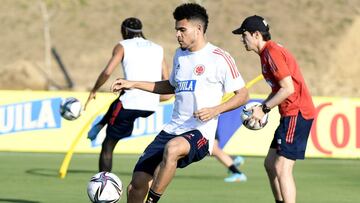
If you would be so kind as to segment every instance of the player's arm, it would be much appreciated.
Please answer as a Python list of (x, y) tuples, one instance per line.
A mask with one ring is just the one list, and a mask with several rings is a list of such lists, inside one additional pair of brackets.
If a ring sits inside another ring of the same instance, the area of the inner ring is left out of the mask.
[(224, 112), (226, 112), (237, 108), (244, 104), (249, 100), (249, 96), (248, 89), (245, 87), (241, 88), (241, 89), (234, 91), (234, 96), (233, 96), (228, 100), (214, 107), (208, 108), (203, 108), (195, 112), (194, 115), (196, 117), (202, 121), (207, 121)]
[(275, 92), (271, 92), (267, 97), (267, 98), (263, 100), (263, 104), (270, 100), (276, 93)]
[[(165, 58), (164, 56), (162, 63), (162, 80), (168, 80), (169, 78), (169, 70), (167, 64), (165, 60)], [(160, 101), (166, 101), (172, 98), (173, 96), (173, 94), (165, 94), (163, 95), (164, 94), (160, 95)]]
[(122, 90), (134, 89), (138, 89), (141, 90), (158, 94), (173, 94), (175, 89), (170, 83), (169, 80), (157, 81), (157, 82), (137, 81), (133, 81), (125, 80), (121, 78), (119, 78), (115, 80), (111, 86), (111, 91), (113, 92), (117, 92), (121, 93)]
[(292, 76), (286, 76), (286, 77), (279, 81), (280, 88), (272, 97), (267, 100), (264, 104), (269, 107), (272, 108), (279, 105), (281, 103), (291, 95), (295, 92), (293, 81), (291, 77)]
[[(279, 82), (280, 88), (276, 93), (270, 94), (268, 98), (263, 102), (263, 106), (264, 105), (271, 109), (277, 106), (285, 100), (291, 95), (293, 94), (295, 90), (293, 82), (291, 76), (286, 76), (286, 77), (280, 80)], [(255, 119), (260, 120), (265, 114), (262, 109), (262, 106), (258, 106), (253, 108), (253, 116)]]
[(293, 94), (295, 90), (291, 75), (284, 54), (278, 49), (270, 49), (267, 58), (270, 66), (270, 70), (275, 78), (279, 82), (280, 89), (275, 93), (270, 94), (266, 101), (263, 102), (263, 106), (261, 106), (254, 108), (253, 117), (259, 121), (264, 115), (263, 107), (268, 111), (282, 102), (292, 94)]
[(123, 58), (124, 54), (124, 49), (122, 45), (121, 44), (117, 44), (114, 48), (113, 51), (112, 56), (104, 69), (100, 74), (98, 77), (96, 82), (91, 92), (96, 92), (108, 79), (116, 67), (119, 65)]
[(106, 82), (111, 75), (115, 68), (119, 65), (123, 58), (124, 54), (124, 50), (122, 45), (121, 44), (117, 44), (114, 48), (112, 53), (112, 57), (110, 59), (108, 63), (98, 77), (95, 84), (90, 92), (89, 96), (84, 106), (84, 110), (86, 110), (86, 108), (89, 102), (93, 99), (95, 99), (97, 90)]

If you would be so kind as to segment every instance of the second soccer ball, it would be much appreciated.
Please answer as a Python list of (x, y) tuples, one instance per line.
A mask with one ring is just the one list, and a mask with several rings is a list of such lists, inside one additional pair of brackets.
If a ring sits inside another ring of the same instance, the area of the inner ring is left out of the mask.
[(247, 128), (251, 130), (258, 130), (263, 128), (267, 124), (269, 116), (267, 112), (262, 119), (261, 118), (260, 122), (255, 122), (255, 121), (251, 119), (253, 111), (252, 108), (255, 106), (260, 106), (261, 104), (260, 102), (254, 101), (252, 102), (250, 102), (244, 106), (242, 113), (241, 111), (241, 116), (243, 123), (243, 125)]

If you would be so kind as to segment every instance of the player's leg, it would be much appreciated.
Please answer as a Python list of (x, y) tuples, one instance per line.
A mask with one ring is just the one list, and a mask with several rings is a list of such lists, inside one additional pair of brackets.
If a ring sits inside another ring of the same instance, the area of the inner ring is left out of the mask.
[(118, 99), (115, 99), (111, 104), (108, 109), (104, 116), (103, 115), (102, 119), (97, 123), (103, 125), (107, 124), (110, 119), (115, 108), (117, 103), (119, 102)]
[(112, 113), (106, 130), (106, 135), (105, 139), (102, 144), (102, 147), (100, 155), (99, 164), (99, 171), (111, 171), (112, 168), (113, 152), (116, 145), (119, 140), (127, 137), (131, 136), (135, 120), (138, 116), (138, 111), (123, 109), (120, 101), (116, 101), (118, 102), (114, 105), (114, 109)]
[(305, 158), (305, 153), (308, 139), (313, 119), (304, 119), (300, 111), (297, 116), (293, 116), (285, 117), (284, 121), (286, 132), (281, 138), (280, 148), (278, 151), (279, 156), (276, 161), (276, 169), (280, 184), (282, 195), (285, 203), (296, 203), (296, 188), (294, 179), (293, 174), (293, 170), (296, 160)]
[(283, 201), (283, 198), (281, 194), (281, 191), (278, 177), (277, 177), (275, 165), (276, 157), (278, 157), (276, 150), (277, 149), (271, 148), (270, 148), (264, 162), (264, 164), (267, 174), (272, 191), (274, 197), (277, 202), (279, 202)]
[(224, 165), (224, 166), (229, 167), (233, 164), (233, 162), (232, 158), (228, 155), (222, 150), (220, 148), (218, 145), (219, 144), (217, 140), (215, 138), (212, 154), (218, 161)]
[(275, 163), (276, 173), (281, 190), (281, 194), (285, 203), (295, 203), (296, 201), (296, 189), (295, 182), (293, 176), (293, 168), (295, 164), (295, 160), (293, 160), (286, 158), (282, 156), (277, 156)]
[[(162, 160), (165, 146), (168, 141), (174, 137), (174, 136), (166, 133), (167, 132), (161, 131), (156, 137), (153, 142), (148, 145), (144, 152), (140, 157), (134, 169), (134, 174), (132, 179), (128, 187), (128, 203), (143, 203), (146, 195), (149, 189), (149, 184), (153, 178), (155, 173), (157, 173), (159, 164)], [(147, 181), (144, 181), (140, 178), (143, 178)]]
[(137, 171), (133, 173), (133, 174), (131, 182), (128, 186), (127, 189), (127, 202), (130, 203), (143, 203), (145, 197), (148, 192), (150, 186), (149, 185), (151, 182), (153, 178), (153, 176), (145, 172)]
[(156, 203), (164, 192), (167, 186), (168, 186), (175, 174), (176, 168), (183, 168), (194, 162), (199, 161), (205, 157), (208, 153), (209, 146), (208, 141), (205, 137), (202, 136), (201, 132), (197, 130), (192, 130), (194, 131), (187, 132), (170, 140), (166, 145), (163, 156), (163, 159), (159, 166), (159, 170), (154, 177), (153, 183), (149, 192), (148, 197), (146, 203)]
[(113, 151), (119, 139), (111, 137), (112, 136), (106, 136), (102, 144), (102, 148), (100, 153), (99, 164), (99, 170), (100, 172), (103, 171), (111, 172), (112, 168)]
[(278, 151), (279, 151), (282, 138), (281, 138), (286, 132), (286, 126), (284, 126), (285, 123), (283, 118), (281, 118), (280, 123), (276, 130), (267, 155), (264, 162), (264, 166), (268, 177), (272, 192), (276, 202), (283, 202), (283, 198), (281, 192), (281, 190), (278, 177), (277, 176), (275, 165), (278, 156)]
[[(307, 120), (302, 117), (301, 112), (299, 112), (298, 115), (294, 116), (283, 117), (280, 121), (280, 125), (275, 133), (275, 137), (272, 143), (272, 147), (276, 148), (276, 152), (274, 165), (282, 197), (285, 203), (296, 203), (296, 188), (294, 179), (293, 174), (293, 168), (297, 159), (305, 159), (305, 154), (307, 142), (313, 119)], [(273, 146), (278, 145), (275, 147)]]
[(219, 146), (218, 140), (216, 139), (215, 138), (214, 145), (212, 155), (215, 156), (216, 159), (231, 171), (232, 174), (228, 177), (223, 180), (226, 182), (235, 182), (246, 181), (247, 179), (247, 177), (236, 167), (232, 158), (222, 150)]
[(109, 107), (107, 111), (100, 121), (91, 127), (91, 128), (88, 133), (88, 139), (92, 140), (96, 139), (96, 138), (98, 134), (105, 125), (106, 125), (110, 118), (114, 109), (116, 104), (118, 103), (118, 99), (117, 99), (112, 102), (112, 103)]
[(188, 154), (190, 149), (190, 145), (188, 141), (183, 137), (179, 136), (180, 137), (176, 137), (171, 140), (166, 144), (165, 149), (163, 156), (163, 160), (161, 162), (159, 166), (159, 171), (154, 178), (154, 180), (151, 188), (155, 192), (159, 194), (162, 194), (165, 190), (168, 185), (171, 181), (175, 174), (176, 169), (178, 160)]

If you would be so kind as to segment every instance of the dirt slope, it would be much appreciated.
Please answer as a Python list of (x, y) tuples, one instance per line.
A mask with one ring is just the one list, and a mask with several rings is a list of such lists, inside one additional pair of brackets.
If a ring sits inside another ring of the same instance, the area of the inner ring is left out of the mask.
[[(273, 39), (288, 48), (297, 58), (313, 95), (328, 96), (343, 96), (360, 97), (360, 88), (356, 81), (360, 71), (359, 67), (360, 55), (357, 49), (360, 44), (360, 39), (358, 35), (360, 27), (360, 1), (354, 0), (299, 0), (295, 1), (283, 0), (272, 1), (260, 0), (202, 0), (203, 4), (208, 10), (210, 21), (208, 32), (208, 39), (215, 44), (230, 52), (236, 60), (239, 69), (245, 79), (250, 80), (259, 74), (259, 59), (255, 54), (245, 51), (238, 37), (231, 34), (232, 30), (239, 25), (246, 16), (256, 14), (265, 16), (270, 25)], [(52, 45), (58, 50), (75, 83), (75, 90), (87, 90), (92, 87), (94, 81), (107, 62), (113, 47), (120, 38), (119, 25), (124, 18), (131, 16), (136, 16), (143, 20), (145, 35), (165, 48), (167, 62), (171, 65), (172, 55), (177, 46), (174, 34), (174, 21), (172, 17), (172, 10), (183, 1), (177, 0), (154, 0), (150, 1), (142, 0), (137, 1), (127, 0), (108, 0), (104, 1), (96, 0), (47, 0), (47, 6), (50, 16), (50, 29)], [(44, 60), (44, 45), (43, 22), (39, 2), (34, 0), (1, 0), (0, 15), (1, 28), (0, 33), (0, 89), (41, 89), (52, 88), (48, 81), (53, 81), (60, 86), (65, 86), (65, 81), (54, 59), (50, 69), (45, 69)], [(270, 90), (262, 81), (250, 90), (254, 93), (264, 93)], [(112, 78), (122, 75), (121, 71), (117, 71)], [(108, 90), (109, 82), (103, 86), (103, 90)]]

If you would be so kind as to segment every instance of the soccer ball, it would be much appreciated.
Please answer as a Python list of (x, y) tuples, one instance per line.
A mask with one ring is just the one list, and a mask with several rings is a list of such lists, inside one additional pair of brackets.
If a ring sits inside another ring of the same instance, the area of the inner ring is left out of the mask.
[(67, 120), (74, 120), (78, 118), (81, 114), (82, 105), (81, 104), (79, 100), (73, 97), (69, 97), (65, 99), (64, 98), (60, 106), (60, 113), (63, 118)]
[(268, 113), (266, 113), (262, 119), (258, 122), (253, 121), (250, 119), (252, 115), (252, 108), (255, 106), (259, 106), (262, 104), (259, 102), (253, 101), (255, 102), (250, 102), (244, 106), (243, 110), (241, 114), (241, 117), (243, 121), (243, 125), (247, 128), (251, 130), (257, 130), (261, 129), (267, 124), (268, 120)]
[(114, 174), (109, 172), (100, 172), (91, 177), (87, 187), (87, 193), (92, 203), (98, 203), (105, 202), (114, 203), (119, 201), (122, 195), (122, 183), (120, 179)]

